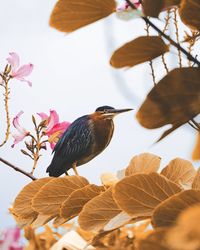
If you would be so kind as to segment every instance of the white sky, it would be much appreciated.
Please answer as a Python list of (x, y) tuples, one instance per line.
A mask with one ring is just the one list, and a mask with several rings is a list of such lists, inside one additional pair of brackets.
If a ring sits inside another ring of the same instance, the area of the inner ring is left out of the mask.
[[(48, 26), (49, 17), (56, 0), (31, 1), (21, 0), (1, 0), (0, 30), (1, 34), (0, 43), (0, 68), (4, 66), (9, 52), (18, 52), (23, 64), (30, 62), (35, 65), (33, 73), (29, 78), (33, 83), (32, 89), (24, 83), (13, 81), (9, 84), (11, 88), (10, 113), (12, 117), (23, 109), (24, 113), (20, 123), (29, 130), (32, 129), (31, 115), (40, 112), (48, 113), (50, 109), (54, 109), (59, 113), (61, 121), (71, 121), (84, 114), (92, 113), (98, 106), (109, 105), (118, 108), (135, 108), (133, 112), (126, 113), (116, 118), (116, 127), (113, 139), (109, 146), (103, 153), (87, 164), (79, 168), (79, 174), (84, 176), (94, 183), (99, 183), (99, 176), (105, 172), (115, 172), (125, 167), (133, 156), (142, 152), (151, 152), (157, 154), (163, 158), (162, 166), (175, 157), (190, 159), (190, 155), (194, 141), (194, 132), (189, 128), (181, 128), (158, 144), (153, 145), (164, 129), (152, 131), (142, 128), (135, 119), (135, 114), (141, 101), (152, 86), (149, 66), (143, 64), (128, 70), (113, 70), (109, 64), (109, 60), (112, 51), (124, 43), (143, 34), (143, 23), (140, 19), (129, 22), (118, 21), (115, 16), (110, 17), (107, 22), (101, 21), (71, 34), (66, 35), (53, 29)], [(8, 208), (22, 187), (31, 180), (0, 163), (0, 229), (16, 223), (8, 213)], [(6, 146), (0, 149), (0, 156), (8, 160), (12, 163), (28, 171), (31, 170), (32, 162), (20, 153), (23, 144), (18, 144), (14, 150), (10, 147), (13, 142), (12, 137)], [(50, 149), (43, 154), (35, 174), (38, 177), (46, 176), (45, 170), (52, 158)], [(5, 119), (2, 107), (3, 103), (1, 96), (0, 122), (1, 128), (0, 139), (4, 136), (3, 128)], [(155, 63), (157, 78), (160, 79), (164, 73), (157, 58)]]

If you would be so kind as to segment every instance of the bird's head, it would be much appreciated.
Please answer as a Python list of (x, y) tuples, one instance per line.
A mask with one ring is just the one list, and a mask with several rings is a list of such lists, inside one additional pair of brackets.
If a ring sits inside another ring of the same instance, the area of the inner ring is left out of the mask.
[(108, 106), (102, 106), (97, 108), (94, 114), (98, 119), (112, 119), (117, 115), (124, 112), (130, 111), (133, 109), (128, 108), (130, 109), (116, 109), (112, 107)]

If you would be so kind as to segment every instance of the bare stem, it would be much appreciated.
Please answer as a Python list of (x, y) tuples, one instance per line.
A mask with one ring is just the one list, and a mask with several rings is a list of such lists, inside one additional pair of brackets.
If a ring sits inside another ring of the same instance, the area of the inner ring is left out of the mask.
[[(178, 49), (184, 54), (185, 54), (188, 59), (188, 60), (192, 61), (200, 67), (200, 61), (196, 60), (198, 59), (194, 57), (189, 53), (182, 47), (178, 44), (172, 39), (161, 30), (153, 23), (146, 17), (142, 17), (143, 20), (147, 23), (163, 37), (170, 42), (170, 44), (174, 46)], [(129, 5), (131, 8), (135, 9), (135, 8), (133, 4), (130, 0), (125, 0)]]
[(0, 157), (0, 161), (3, 162), (3, 163), (16, 171), (17, 171), (30, 178), (33, 180), (37, 180), (38, 179), (31, 174), (25, 171), (18, 167), (17, 167), (6, 160), (4, 160), (4, 159)]
[(9, 97), (9, 93), (10, 93), (8, 85), (9, 79), (10, 78), (6, 79), (3, 75), (2, 77), (4, 81), (5, 85), (3, 85), (5, 90), (4, 97), (4, 101), (6, 116), (6, 127), (7, 125), (6, 130), (5, 137), (3, 141), (0, 145), (1, 148), (7, 141), (8, 141), (10, 133), (10, 121), (9, 108), (8, 103)]
[[(150, 59), (149, 64), (151, 69), (151, 73), (153, 81), (154, 86), (156, 86), (156, 82), (155, 73), (153, 66), (153, 61), (151, 60)], [(150, 35), (149, 30), (150, 25), (146, 23), (146, 28), (147, 36), (149, 36)]]
[[(170, 8), (167, 12), (167, 14), (165, 20), (165, 25), (163, 29), (163, 33), (165, 33), (167, 31), (170, 19), (170, 12), (171, 14)], [(167, 74), (169, 71), (167, 64), (165, 60), (165, 54), (163, 54), (161, 55), (162, 61), (162, 62), (166, 71)]]
[(36, 133), (36, 137), (35, 141), (36, 143), (35, 147), (35, 151), (33, 155), (34, 162), (33, 165), (32, 169), (31, 174), (33, 174), (37, 165), (38, 161), (40, 157), (40, 145), (41, 145), (40, 141), (41, 139), (38, 127), (37, 126), (35, 122), (34, 124)]
[[(178, 25), (177, 14), (177, 10), (175, 7), (173, 10), (174, 17), (174, 21), (175, 31), (177, 44), (181, 45), (180, 44), (179, 33)], [(182, 63), (181, 52), (179, 48), (178, 51), (179, 63), (179, 67), (182, 68)]]

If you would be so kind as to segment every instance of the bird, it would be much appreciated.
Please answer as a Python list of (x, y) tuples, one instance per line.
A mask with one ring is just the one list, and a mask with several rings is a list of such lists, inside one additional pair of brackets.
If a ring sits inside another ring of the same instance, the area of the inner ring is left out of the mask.
[(51, 162), (46, 171), (50, 176), (54, 177), (58, 177), (64, 173), (68, 176), (68, 170), (72, 168), (77, 176), (78, 174), (76, 167), (84, 164), (90, 161), (104, 150), (109, 144), (112, 138), (114, 130), (114, 124), (113, 119), (116, 115), (133, 110), (129, 108), (125, 109), (116, 109), (112, 107), (108, 106), (101, 106), (96, 109), (94, 113), (87, 115), (82, 116), (78, 118), (67, 128), (58, 141), (55, 146), (53, 152), (54, 154)]

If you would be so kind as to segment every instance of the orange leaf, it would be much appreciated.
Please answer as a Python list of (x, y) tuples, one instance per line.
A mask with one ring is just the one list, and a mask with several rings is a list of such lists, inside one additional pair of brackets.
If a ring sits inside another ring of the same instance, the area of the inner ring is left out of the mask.
[(195, 160), (200, 160), (200, 132), (198, 132), (197, 137), (196, 143), (194, 149), (192, 153), (192, 159)]
[(165, 240), (166, 235), (166, 231), (168, 231), (164, 228), (158, 228), (150, 233), (147, 237), (138, 241), (138, 250), (169, 250), (171, 249), (167, 248)]
[(200, 168), (199, 168), (196, 174), (192, 184), (192, 188), (195, 189), (196, 189), (200, 190)]
[(56, 4), (51, 15), (50, 20), (50, 25), (60, 31), (65, 32), (71, 32), (77, 30), (77, 29), (85, 26), (103, 18), (106, 17), (114, 12), (116, 8), (116, 4), (114, 0), (103, 0), (105, 1), (97, 0), (85, 0), (83, 1), (79, 0), (75, 1), (65, 0), (59, 0)]
[(196, 171), (193, 166), (192, 163), (186, 160), (179, 158), (177, 158), (173, 160), (161, 171), (161, 175), (162, 174), (170, 180), (182, 187), (184, 188), (191, 187), (191, 185), (196, 174)]
[(130, 162), (128, 167), (127, 167), (125, 171), (125, 175), (128, 176), (138, 173), (145, 173), (147, 174), (151, 172), (157, 172), (159, 168), (160, 164), (161, 158), (155, 155), (148, 153), (144, 153), (133, 157)]
[(168, 73), (150, 92), (147, 96), (146, 99), (140, 108), (137, 114), (137, 118), (141, 125), (145, 127), (150, 129), (157, 128), (161, 127), (167, 124), (171, 124), (174, 126), (166, 131), (161, 138), (161, 139), (178, 127), (187, 122), (194, 117), (200, 112), (200, 81), (199, 83), (200, 76), (200, 72), (199, 68), (190, 67), (184, 68), (175, 69)]
[(200, 1), (198, 0), (182, 0), (181, 2), (181, 6), (179, 10), (179, 13), (182, 21), (192, 29), (200, 31)]
[(59, 215), (60, 207), (63, 201), (67, 199), (67, 198), (72, 192), (85, 186), (89, 184), (87, 180), (83, 177), (79, 176), (67, 176), (65, 177), (55, 178), (50, 182), (48, 184), (41, 188), (39, 192), (37, 193), (32, 202), (32, 206), (34, 210), (45, 215), (55, 215), (53, 216)]
[(151, 216), (155, 207), (164, 200), (178, 192), (182, 191), (176, 184), (170, 181), (163, 176), (162, 176), (157, 173), (151, 173), (149, 174), (136, 174), (132, 176), (126, 177), (116, 184), (114, 189), (113, 196), (119, 207), (127, 213), (133, 216)]
[(131, 67), (136, 65), (153, 59), (167, 52), (168, 52), (169, 48), (168, 47), (159, 36), (143, 36), (139, 37), (134, 40), (127, 43), (113, 53), (113, 54), (110, 61), (111, 65), (116, 68), (127, 67)]
[(142, 1), (143, 11), (146, 16), (157, 17), (164, 7), (164, 1), (162, 0), (154, 0), (152, 5), (152, 0), (144, 0)]
[(174, 195), (166, 200), (159, 204), (154, 211), (152, 218), (152, 222), (155, 227), (160, 227), (171, 226), (175, 221), (181, 212), (185, 209), (195, 204), (199, 204), (200, 202), (200, 191), (198, 190), (186, 190), (184, 191)]
[(25, 186), (18, 195), (15, 200), (13, 205), (12, 212), (13, 213), (18, 217), (22, 219), (27, 219), (36, 218), (38, 214), (33, 208), (32, 210), (31, 204), (32, 200), (35, 195), (41, 188), (42, 187), (54, 179), (49, 177), (47, 178), (42, 178), (34, 181)]
[[(80, 226), (83, 230), (95, 231), (104, 230), (104, 227), (115, 217), (120, 215), (118, 214), (122, 213), (122, 211), (117, 205), (114, 200), (112, 196), (112, 187), (107, 190), (101, 194), (95, 197), (87, 203), (86, 204), (79, 215), (78, 221)], [(124, 214), (120, 217), (121, 218), (117, 217), (117, 222), (119, 222), (115, 224), (115, 227), (119, 227), (128, 222), (132, 218), (129, 216)], [(107, 231), (111, 230), (110, 226), (109, 228), (108, 226)]]
[(199, 204), (188, 208), (183, 211), (178, 218), (174, 227), (170, 228), (166, 235), (166, 242), (170, 249), (174, 249), (189, 250), (187, 249), (194, 250), (199, 249), (200, 245), (200, 226), (198, 222), (200, 217), (200, 206)]
[(97, 196), (102, 192), (106, 190), (103, 187), (94, 185), (92, 184), (90, 184), (80, 189), (78, 189), (71, 193), (69, 197), (63, 202), (61, 207), (60, 212), (61, 217), (65, 218), (66, 220), (66, 221), (76, 216), (80, 213), (82, 209), (85, 204), (96, 196)]

